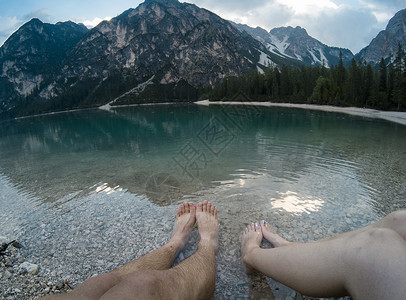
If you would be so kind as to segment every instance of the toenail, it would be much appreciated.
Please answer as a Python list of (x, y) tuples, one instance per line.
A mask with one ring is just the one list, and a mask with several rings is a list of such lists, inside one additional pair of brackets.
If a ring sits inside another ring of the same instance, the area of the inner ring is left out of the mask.
[(259, 227), (259, 223), (255, 223), (255, 227)]
[(266, 221), (264, 220), (260, 221), (263, 223), (261, 224), (266, 224)]

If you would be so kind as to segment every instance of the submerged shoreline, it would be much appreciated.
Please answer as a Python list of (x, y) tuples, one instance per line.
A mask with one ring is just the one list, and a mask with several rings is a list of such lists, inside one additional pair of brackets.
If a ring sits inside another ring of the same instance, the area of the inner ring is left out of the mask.
[(202, 100), (202, 101), (193, 102), (198, 105), (249, 105), (269, 107), (276, 107), (297, 108), (323, 111), (330, 112), (336, 112), (365, 117), (382, 119), (404, 125), (406, 125), (406, 112), (386, 111), (382, 111), (373, 109), (353, 107), (342, 107), (326, 105), (303, 104), (283, 103), (266, 102), (242, 101), (216, 101)]

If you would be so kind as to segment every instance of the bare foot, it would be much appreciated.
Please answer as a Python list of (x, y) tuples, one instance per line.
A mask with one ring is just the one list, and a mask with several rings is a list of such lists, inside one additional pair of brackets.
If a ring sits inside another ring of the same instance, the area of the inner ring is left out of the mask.
[(190, 232), (195, 223), (196, 219), (196, 206), (192, 202), (188, 202), (180, 205), (178, 209), (176, 214), (175, 225), (171, 241), (179, 245), (180, 249), (185, 245)]
[(278, 247), (285, 246), (289, 244), (291, 244), (292, 243), (284, 239), (276, 233), (276, 229), (267, 222), (265, 221), (261, 221), (260, 224), (262, 231), (263, 237), (271, 243), (274, 247)]
[(196, 217), (200, 238), (199, 245), (214, 246), (214, 249), (217, 249), (218, 245), (218, 239), (219, 223), (217, 215), (217, 210), (215, 206), (211, 203), (206, 200), (201, 202), (197, 205), (196, 213)]
[(255, 271), (255, 270), (250, 264), (250, 260), (251, 252), (256, 249), (259, 248), (263, 237), (261, 226), (257, 223), (253, 223), (249, 225), (248, 225), (242, 234), (241, 245), (241, 247), (242, 257), (245, 264), (246, 265), (247, 273), (251, 273)]

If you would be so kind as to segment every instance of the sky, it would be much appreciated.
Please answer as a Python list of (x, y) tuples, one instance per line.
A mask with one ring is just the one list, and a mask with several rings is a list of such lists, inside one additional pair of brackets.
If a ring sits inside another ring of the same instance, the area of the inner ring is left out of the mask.
[[(406, 8), (404, 0), (278, 0), (190, 0), (186, 1), (180, 0), (180, 2), (188, 2), (209, 10), (225, 19), (255, 27), (260, 26), (268, 31), (276, 27), (287, 26), (299, 26), (306, 29), (309, 35), (317, 39), (326, 45), (350, 49), (355, 54), (368, 45), (371, 41), (380, 31), (385, 29), (390, 18), (400, 10)], [(100, 21), (114, 17), (131, 8), (135, 8), (143, 1), (135, 0), (66, 0), (62, 1), (48, 0), (0, 0), (0, 45), (23, 24), (35, 17), (46, 23), (54, 23), (71, 20), (77, 23), (82, 23), (89, 27), (97, 25)]]

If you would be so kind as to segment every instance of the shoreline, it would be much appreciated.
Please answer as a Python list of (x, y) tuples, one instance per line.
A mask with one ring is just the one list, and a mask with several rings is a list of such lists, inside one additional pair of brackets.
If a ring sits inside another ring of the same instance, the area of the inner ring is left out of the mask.
[(188, 102), (168, 102), (146, 103), (124, 105), (112, 106), (106, 105), (89, 108), (72, 109), (68, 110), (25, 116), (17, 117), (9, 120), (18, 120), (43, 116), (53, 115), (74, 112), (89, 110), (97, 110), (97, 109), (109, 111), (115, 108), (120, 108), (140, 106), (168, 105), (179, 104), (188, 104), (193, 103), (193, 104), (206, 106), (213, 105), (250, 105), (268, 107), (278, 107), (295, 108), (315, 110), (330, 112), (335, 112), (364, 117), (381, 119), (385, 120), (406, 126), (406, 112), (388, 111), (384, 111), (366, 108), (352, 107), (342, 107), (327, 105), (304, 104), (284, 103), (266, 102), (246, 101), (220, 101), (200, 100), (202, 101)]
[(341, 107), (326, 105), (304, 104), (283, 103), (265, 102), (257, 102), (253, 101), (248, 102), (230, 101), (216, 101), (202, 100), (202, 101), (193, 102), (198, 105), (203, 105), (207, 106), (212, 105), (251, 105), (269, 107), (278, 107), (295, 108), (316, 110), (330, 112), (336, 112), (359, 116), (365, 117), (382, 119), (400, 124), (406, 126), (406, 112), (386, 111), (382, 111), (373, 109), (353, 107)]

